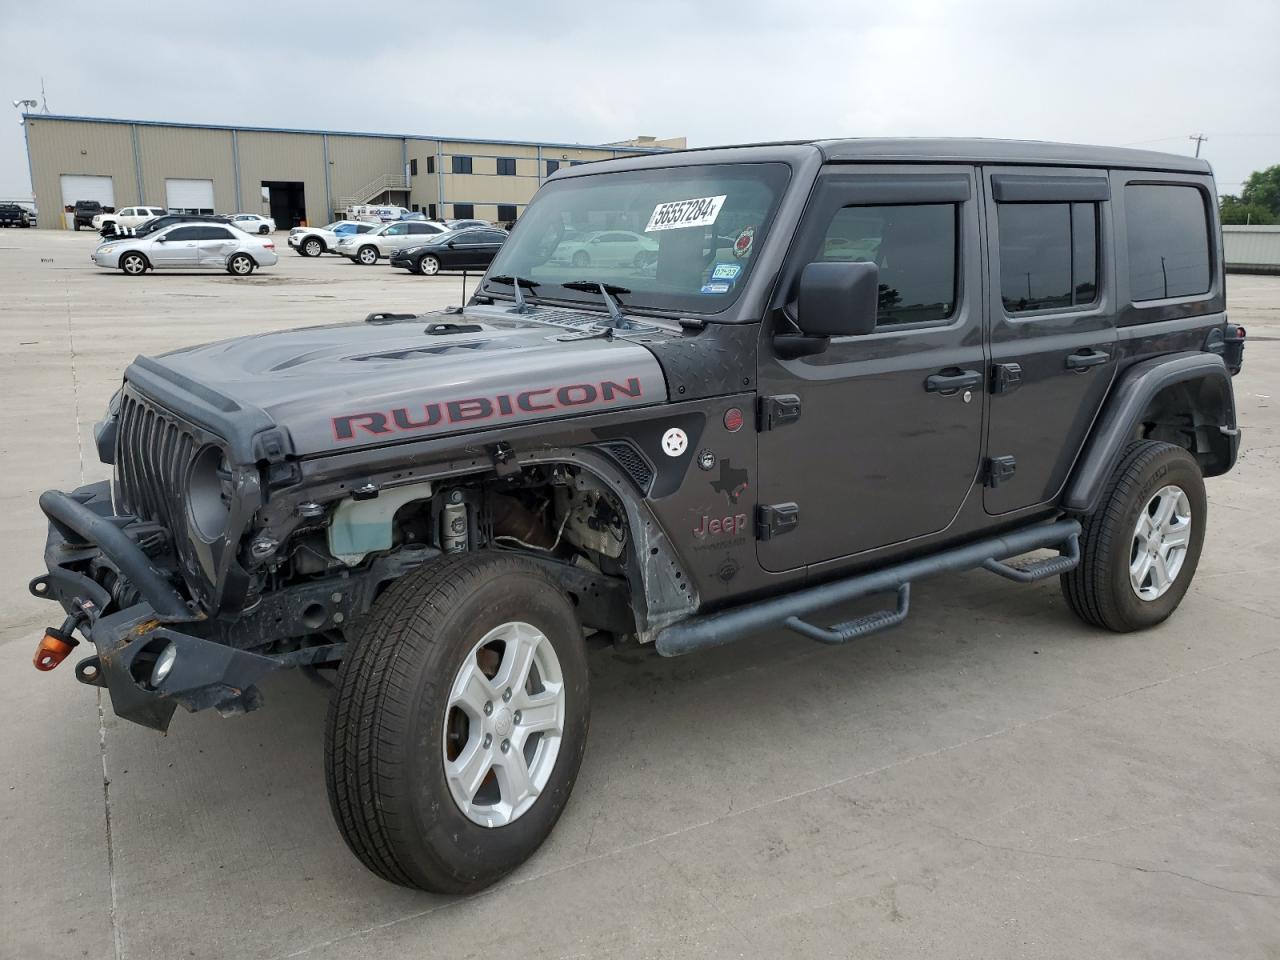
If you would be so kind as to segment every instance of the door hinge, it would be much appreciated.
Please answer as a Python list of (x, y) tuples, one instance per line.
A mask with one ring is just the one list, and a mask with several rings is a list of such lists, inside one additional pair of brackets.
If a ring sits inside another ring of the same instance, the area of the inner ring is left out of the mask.
[(798, 525), (799, 509), (797, 504), (793, 502), (759, 506), (756, 511), (756, 539), (767, 540), (794, 530)]
[(801, 414), (801, 400), (797, 395), (789, 394), (766, 397), (762, 397), (759, 402), (758, 415), (758, 430), (762, 432), (797, 421)]
[(996, 457), (989, 458), (986, 463), (983, 482), (985, 486), (995, 487), (1012, 478), (1016, 471), (1016, 458), (1010, 454)]
[(1007, 394), (1016, 391), (1022, 384), (1022, 369), (1019, 363), (1010, 362), (995, 364), (992, 369), (992, 379), (991, 390), (992, 394)]

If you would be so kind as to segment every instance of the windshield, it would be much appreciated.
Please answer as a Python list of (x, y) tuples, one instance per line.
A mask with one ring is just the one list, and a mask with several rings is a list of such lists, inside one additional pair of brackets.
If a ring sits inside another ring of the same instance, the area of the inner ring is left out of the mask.
[[(599, 303), (598, 294), (564, 288), (562, 284), (585, 280), (609, 283), (630, 291), (617, 297), (624, 306), (717, 314), (736, 300), (765, 238), (790, 170), (781, 162), (649, 169), (569, 178), (544, 185), (491, 265), (490, 276), (518, 276), (538, 283), (534, 296)], [(485, 289), (501, 294), (510, 289), (497, 284)]]

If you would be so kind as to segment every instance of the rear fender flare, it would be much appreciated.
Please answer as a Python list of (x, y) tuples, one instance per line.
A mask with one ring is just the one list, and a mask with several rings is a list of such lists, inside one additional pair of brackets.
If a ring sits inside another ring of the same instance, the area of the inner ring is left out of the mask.
[(1083, 453), (1073, 471), (1063, 504), (1068, 511), (1087, 514), (1095, 509), (1105, 483), (1131, 440), (1144, 435), (1144, 425), (1152, 412), (1174, 402), (1190, 417), (1197, 434), (1196, 448), (1191, 450), (1207, 477), (1225, 473), (1234, 465), (1238, 444), (1236, 412), (1230, 375), (1221, 356), (1205, 352), (1187, 352), (1141, 361), (1124, 370), (1112, 388)]

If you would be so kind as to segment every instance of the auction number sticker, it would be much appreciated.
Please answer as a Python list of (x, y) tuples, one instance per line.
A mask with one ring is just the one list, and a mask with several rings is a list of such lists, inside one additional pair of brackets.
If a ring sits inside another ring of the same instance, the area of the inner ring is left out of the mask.
[(645, 232), (706, 226), (714, 223), (728, 195), (698, 198), (662, 203), (656, 206), (646, 227)]

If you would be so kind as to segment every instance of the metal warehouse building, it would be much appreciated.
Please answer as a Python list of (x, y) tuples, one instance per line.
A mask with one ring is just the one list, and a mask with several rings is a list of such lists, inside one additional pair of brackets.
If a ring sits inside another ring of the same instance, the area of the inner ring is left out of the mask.
[(409, 134), (380, 134), (208, 125), (35, 114), (23, 116), (33, 193), (40, 213), (39, 227), (66, 229), (71, 225), (70, 211), (77, 201), (90, 200), (118, 210), (131, 205), (161, 206), (177, 212), (260, 213), (272, 215), (280, 228), (335, 219), (350, 205), (370, 203), (404, 206), (433, 217), (515, 220), (544, 178), (563, 165), (683, 147), (684, 139), (659, 140), (649, 137), (597, 146), (534, 142), (463, 139)]

